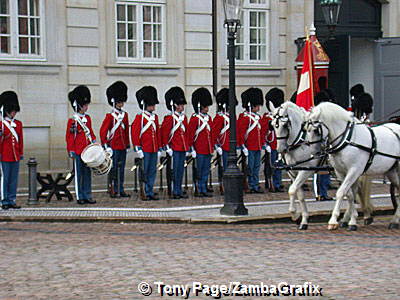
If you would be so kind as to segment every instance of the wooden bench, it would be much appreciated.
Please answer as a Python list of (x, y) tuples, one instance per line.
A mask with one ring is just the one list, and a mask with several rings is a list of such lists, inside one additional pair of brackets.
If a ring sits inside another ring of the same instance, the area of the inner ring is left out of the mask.
[[(70, 184), (74, 177), (74, 174), (69, 171), (61, 170), (50, 170), (48, 171), (37, 172), (37, 180), (41, 186), (37, 194), (38, 199), (42, 198), (46, 199), (46, 202), (50, 202), (51, 198), (55, 195), (58, 200), (62, 200), (63, 197), (67, 197), (69, 201), (73, 201), (73, 197), (67, 187)], [(46, 195), (41, 195), (46, 192), (49, 194)]]

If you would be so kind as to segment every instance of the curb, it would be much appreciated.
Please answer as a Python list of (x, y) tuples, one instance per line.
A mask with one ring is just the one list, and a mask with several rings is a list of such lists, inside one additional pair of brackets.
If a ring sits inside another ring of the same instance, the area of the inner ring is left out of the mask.
[[(62, 223), (86, 223), (90, 222), (109, 223), (153, 223), (176, 224), (248, 224), (289, 223), (293, 223), (290, 213), (285, 214), (256, 216), (241, 216), (204, 218), (176, 217), (97, 217), (93, 216), (89, 217), (81, 216), (83, 217), (43, 216), (38, 217), (34, 216), (0, 216), (0, 222), (27, 222)], [(308, 213), (310, 217), (309, 221), (310, 223), (323, 222), (328, 221), (331, 211), (327, 210)], [(372, 215), (377, 216), (389, 215), (393, 214), (393, 208), (388, 206), (386, 207), (377, 207)], [(358, 215), (362, 216), (362, 212)]]

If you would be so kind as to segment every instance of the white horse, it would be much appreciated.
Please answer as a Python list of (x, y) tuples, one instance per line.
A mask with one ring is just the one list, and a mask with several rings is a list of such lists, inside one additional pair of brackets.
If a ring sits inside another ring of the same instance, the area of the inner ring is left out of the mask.
[[(283, 157), (285, 164), (303, 168), (312, 167), (316, 167), (322, 163), (323, 158), (319, 156), (311, 156), (317, 154), (320, 150), (320, 143), (305, 143), (305, 139), (307, 133), (303, 125), (305, 124), (307, 112), (302, 108), (291, 102), (286, 102), (276, 109), (271, 102), (270, 107), (273, 117), (272, 123), (277, 137), (277, 150)], [(299, 230), (306, 230), (308, 227), (308, 219), (309, 215), (305, 201), (302, 186), (305, 182), (314, 172), (313, 170), (301, 170), (299, 171), (289, 171), (288, 173), (292, 181), (288, 191), (290, 200), (289, 209), (293, 220), (297, 222), (299, 215), (296, 210), (295, 200), (297, 194), (297, 199), (300, 203), (301, 211), (301, 220)]]
[[(305, 169), (297, 171), (292, 170), (288, 173), (292, 181), (288, 191), (290, 200), (289, 211), (294, 221), (298, 221), (300, 216), (301, 217), (299, 229), (305, 231), (308, 227), (308, 218), (309, 216), (302, 187), (305, 182), (314, 172), (314, 170), (306, 170), (306, 168), (314, 168), (323, 164), (327, 164), (326, 158), (321, 153), (322, 136), (312, 141), (305, 140), (306, 136), (306, 131), (304, 127), (308, 113), (302, 108), (290, 102), (286, 102), (276, 109), (270, 102), (270, 109), (273, 113), (273, 119), (272, 123), (277, 137), (277, 151), (281, 153), (287, 165), (290, 165)], [(357, 193), (364, 215), (364, 224), (369, 226), (373, 221), (371, 215), (373, 208), (370, 202), (369, 192), (363, 189), (368, 185), (365, 180), (358, 183)], [(350, 214), (349, 206), (342, 221), (343, 227), (347, 227)], [(301, 216), (297, 212), (295, 203), (296, 195), (300, 203), (301, 212)]]
[[(336, 202), (330, 219), (328, 225), (329, 230), (337, 229), (339, 225), (337, 219), (340, 214), (340, 209), (341, 203), (346, 195), (348, 196), (349, 206), (349, 230), (357, 230), (357, 218), (358, 214), (354, 204), (354, 197), (356, 193), (357, 186), (356, 181), (362, 174), (371, 175), (380, 175), (384, 174), (399, 191), (399, 170), (398, 159), (400, 159), (400, 125), (391, 123), (371, 128), (362, 123), (349, 112), (337, 105), (329, 102), (324, 102), (313, 108), (311, 113), (308, 117), (307, 138), (311, 140), (318, 136), (325, 140), (326, 150), (329, 154), (331, 163), (335, 170), (338, 179), (342, 182), (336, 194)], [(389, 226), (390, 229), (399, 227), (400, 208), (399, 204)], [(396, 198), (397, 205), (400, 201)]]

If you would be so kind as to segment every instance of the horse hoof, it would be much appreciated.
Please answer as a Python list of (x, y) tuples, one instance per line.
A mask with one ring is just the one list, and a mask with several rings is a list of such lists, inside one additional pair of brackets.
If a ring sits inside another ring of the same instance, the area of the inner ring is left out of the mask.
[(340, 224), (340, 228), (347, 228), (348, 226), (348, 222), (341, 222)]
[(388, 228), (391, 229), (399, 229), (399, 224), (397, 223), (390, 223)]
[(372, 224), (374, 220), (373, 217), (369, 217), (369, 218), (364, 219), (364, 225), (368, 225)]
[(338, 224), (329, 224), (328, 226), (328, 230), (337, 230), (339, 226)]
[(357, 231), (357, 225), (349, 225), (348, 230), (349, 231)]
[(308, 228), (308, 224), (302, 224), (299, 226), (299, 230), (307, 230)]

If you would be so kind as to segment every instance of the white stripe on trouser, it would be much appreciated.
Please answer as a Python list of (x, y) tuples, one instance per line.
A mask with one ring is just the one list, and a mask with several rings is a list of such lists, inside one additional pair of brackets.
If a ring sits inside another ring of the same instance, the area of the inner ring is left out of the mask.
[(0, 162), (1, 176), (1, 200), (5, 200), (4, 195), (4, 177), (3, 166), (2, 162)]
[(318, 175), (316, 172), (313, 177), (313, 186), (315, 197), (318, 197), (319, 196), (318, 189)]
[(74, 158), (75, 174), (75, 181), (74, 179), (75, 184), (75, 188), (76, 196), (77, 200), (80, 200), (79, 196), (79, 192), (78, 177), (77, 159), (78, 158)]

